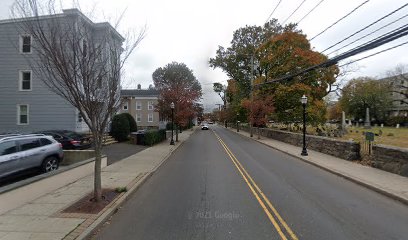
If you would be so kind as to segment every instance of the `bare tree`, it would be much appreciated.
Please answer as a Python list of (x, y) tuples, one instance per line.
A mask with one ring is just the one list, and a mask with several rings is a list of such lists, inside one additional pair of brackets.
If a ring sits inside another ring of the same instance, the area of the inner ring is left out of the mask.
[(101, 154), (103, 135), (111, 118), (117, 111), (120, 105), (120, 79), (124, 64), (130, 55), (143, 38), (145, 33), (145, 28), (138, 33), (126, 39), (117, 32), (117, 23), (113, 26), (106, 22), (94, 23), (77, 9), (63, 10), (63, 14), (59, 12), (61, 8), (52, 0), (47, 0), (43, 3), (38, 0), (17, 0), (12, 9), (12, 14), (19, 29), (22, 33), (31, 35), (33, 39), (33, 47), (35, 54), (27, 59), (33, 71), (44, 83), (50, 90), (65, 99), (79, 111), (92, 133), (96, 157), (95, 161), (94, 184), (94, 201), (100, 201), (102, 196), (101, 167)]

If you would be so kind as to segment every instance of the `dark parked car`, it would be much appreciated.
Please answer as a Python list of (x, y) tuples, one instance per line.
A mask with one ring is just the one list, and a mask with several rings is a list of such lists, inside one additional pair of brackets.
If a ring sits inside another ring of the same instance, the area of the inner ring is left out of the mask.
[(90, 148), (92, 144), (91, 139), (91, 138), (83, 134), (71, 131), (65, 130), (49, 130), (45, 131), (37, 132), (39, 133), (52, 136), (53, 138), (62, 144), (64, 150), (80, 150)]

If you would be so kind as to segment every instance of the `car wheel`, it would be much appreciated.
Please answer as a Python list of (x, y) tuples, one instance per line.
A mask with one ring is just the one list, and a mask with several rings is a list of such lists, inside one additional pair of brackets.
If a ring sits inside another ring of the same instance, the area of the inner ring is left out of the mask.
[(49, 172), (57, 170), (59, 166), (59, 162), (57, 158), (55, 157), (48, 157), (43, 161), (42, 168), (42, 172), (46, 173)]

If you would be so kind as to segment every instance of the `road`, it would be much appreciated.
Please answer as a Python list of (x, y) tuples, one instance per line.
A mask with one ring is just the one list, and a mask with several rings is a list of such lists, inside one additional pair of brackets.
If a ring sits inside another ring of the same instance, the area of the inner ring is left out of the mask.
[(217, 126), (212, 126), (210, 131), (198, 131), (190, 137), (124, 205), (100, 231), (94, 238), (99, 239), (256, 239), (309, 239), (313, 240), (324, 239), (408, 239), (408, 207), (398, 202), (280, 152)]

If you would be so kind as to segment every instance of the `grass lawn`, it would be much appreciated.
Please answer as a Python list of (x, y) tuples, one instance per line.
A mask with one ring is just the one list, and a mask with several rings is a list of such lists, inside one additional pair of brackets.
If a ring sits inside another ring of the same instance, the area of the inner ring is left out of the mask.
[(341, 139), (347, 140), (352, 139), (357, 142), (361, 142), (365, 140), (365, 136), (361, 132), (372, 132), (378, 134), (382, 131), (382, 136), (375, 136), (374, 140), (374, 144), (380, 144), (408, 148), (408, 128), (401, 128), (397, 129), (397, 128), (386, 127), (382, 128), (378, 127), (374, 127), (370, 129), (365, 129), (362, 127), (357, 128), (355, 127), (348, 127), (348, 134), (344, 135)]

